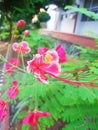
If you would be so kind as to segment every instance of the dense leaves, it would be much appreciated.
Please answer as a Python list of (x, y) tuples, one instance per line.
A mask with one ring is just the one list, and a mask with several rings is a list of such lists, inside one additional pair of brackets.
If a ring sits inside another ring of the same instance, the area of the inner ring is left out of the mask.
[(70, 9), (74, 11), (74, 12), (78, 12), (83, 14), (93, 19), (98, 20), (98, 14), (94, 12), (89, 11), (85, 8), (78, 8), (70, 6), (67, 6), (63, 9)]

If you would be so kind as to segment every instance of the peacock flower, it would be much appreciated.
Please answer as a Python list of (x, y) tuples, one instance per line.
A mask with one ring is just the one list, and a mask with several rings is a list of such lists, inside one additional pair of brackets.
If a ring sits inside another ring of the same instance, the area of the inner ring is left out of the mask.
[(39, 81), (44, 83), (48, 83), (48, 79), (47, 75), (51, 75), (50, 76), (59, 80), (65, 82), (69, 84), (74, 84), (72, 85), (80, 86), (85, 84), (85, 85), (88, 83), (76, 81), (72, 81), (68, 79), (60, 77), (59, 78), (59, 74), (61, 74), (61, 68), (60, 63), (65, 62), (67, 61), (66, 54), (66, 52), (63, 47), (59, 44), (56, 48), (55, 50), (50, 50), (46, 48), (38, 48), (38, 54), (34, 55), (33, 59), (27, 62), (28, 66), (27, 67), (27, 71), (28, 73), (32, 72)]
[(10, 58), (12, 59), (9, 59), (8, 63), (5, 64), (5, 68), (7, 73), (12, 73), (16, 68), (16, 67), (20, 65), (20, 63), (19, 59), (15, 58)]
[(13, 43), (12, 47), (14, 51), (16, 51), (18, 53), (23, 53), (21, 54), (28, 53), (29, 53), (31, 49), (29, 47), (28, 43), (25, 41), (23, 41), (19, 43)]
[(8, 112), (7, 104), (4, 100), (0, 99), (0, 121), (4, 119), (6, 116)]
[(12, 83), (12, 87), (8, 89), (8, 93), (7, 93), (9, 98), (12, 99), (16, 97), (17, 96), (19, 92), (18, 83), (17, 81), (13, 81)]
[(26, 22), (22, 19), (20, 19), (17, 23), (17, 27), (19, 28), (23, 28), (25, 26)]
[(46, 75), (47, 74), (52, 74), (56, 76), (60, 73), (61, 69), (60, 70), (60, 66), (58, 62), (58, 57), (56, 56), (58, 56), (56, 51), (47, 51), (46, 55), (43, 56), (43, 55), (38, 54), (34, 55), (33, 59), (27, 62), (28, 66), (27, 65), (27, 70), (28, 74), (30, 72), (32, 72), (39, 81), (46, 83), (48, 83), (47, 81), (48, 79)]
[(26, 124), (28, 124), (32, 126), (32, 125), (36, 125), (38, 123), (39, 119), (40, 118), (44, 116), (50, 116), (50, 113), (46, 112), (43, 112), (35, 110), (31, 112), (23, 119), (23, 123)]

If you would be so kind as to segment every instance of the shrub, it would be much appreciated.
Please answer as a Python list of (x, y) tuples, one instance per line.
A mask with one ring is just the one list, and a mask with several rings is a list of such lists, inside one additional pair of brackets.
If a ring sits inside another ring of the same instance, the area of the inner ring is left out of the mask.
[(46, 12), (41, 12), (40, 14), (39, 12), (38, 18), (40, 22), (46, 22), (50, 19), (50, 15)]

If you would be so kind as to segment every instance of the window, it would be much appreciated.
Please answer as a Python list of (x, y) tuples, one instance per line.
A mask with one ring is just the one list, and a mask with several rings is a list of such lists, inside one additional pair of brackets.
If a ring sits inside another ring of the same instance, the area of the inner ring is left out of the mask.
[[(93, 12), (98, 13), (98, 0), (85, 0), (84, 7), (85, 8), (89, 9), (88, 10), (88, 11), (92, 11)], [(95, 20), (91, 18), (86, 16), (86, 15), (83, 14), (82, 17), (82, 19), (80, 20), (85, 21), (93, 21)]]

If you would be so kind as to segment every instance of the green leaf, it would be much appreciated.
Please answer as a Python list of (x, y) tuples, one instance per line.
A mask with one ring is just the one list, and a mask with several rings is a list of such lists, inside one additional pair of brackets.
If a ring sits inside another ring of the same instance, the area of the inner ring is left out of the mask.
[(29, 130), (30, 126), (28, 125), (22, 125), (22, 130)]

